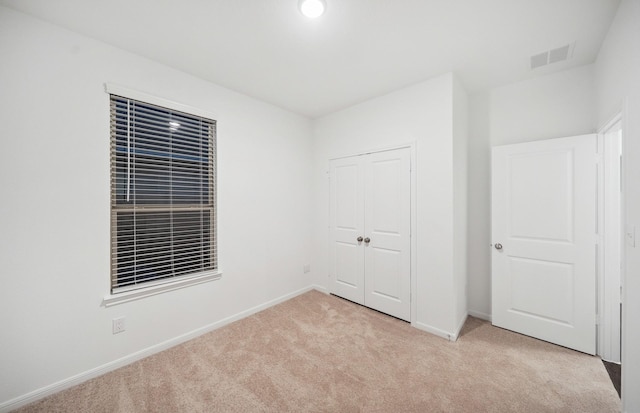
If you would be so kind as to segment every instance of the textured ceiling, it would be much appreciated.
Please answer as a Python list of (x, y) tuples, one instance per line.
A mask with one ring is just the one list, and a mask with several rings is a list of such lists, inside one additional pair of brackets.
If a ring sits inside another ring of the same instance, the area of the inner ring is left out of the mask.
[[(245, 94), (313, 118), (324, 115), (378, 95), (451, 71), (457, 74), (470, 93), (594, 62), (620, 0), (327, 0), (328, 11), (319, 19), (309, 20), (299, 13), (295, 0), (1, 0), (0, 4), (19, 10)], [(572, 59), (534, 70), (530, 70), (530, 56), (576, 41)]]

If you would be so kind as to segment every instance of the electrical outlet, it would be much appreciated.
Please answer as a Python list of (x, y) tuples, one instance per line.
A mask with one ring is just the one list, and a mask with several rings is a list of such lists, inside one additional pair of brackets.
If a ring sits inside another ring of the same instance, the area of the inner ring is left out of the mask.
[(121, 317), (119, 318), (112, 319), (112, 332), (113, 334), (117, 334), (125, 331), (125, 317)]
[(303, 267), (303, 272), (305, 273), (309, 273), (310, 271), (310, 264), (305, 264)]

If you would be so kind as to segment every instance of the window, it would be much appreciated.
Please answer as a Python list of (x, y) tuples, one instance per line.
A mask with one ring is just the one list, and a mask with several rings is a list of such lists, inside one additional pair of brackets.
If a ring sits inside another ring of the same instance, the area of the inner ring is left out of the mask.
[(111, 161), (111, 290), (112, 294), (204, 275), (217, 270), (216, 237), (216, 121), (112, 94), (110, 98)]

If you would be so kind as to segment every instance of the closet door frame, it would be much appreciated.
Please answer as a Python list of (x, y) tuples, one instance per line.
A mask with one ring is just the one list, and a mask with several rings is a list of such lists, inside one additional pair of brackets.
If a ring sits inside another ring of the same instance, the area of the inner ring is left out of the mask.
[[(417, 297), (417, 171), (416, 142), (410, 142), (404, 144), (379, 147), (352, 153), (333, 156), (328, 159), (326, 168), (328, 196), (327, 199), (327, 244), (331, 243), (331, 230), (330, 219), (331, 201), (330, 172), (331, 162), (340, 159), (406, 148), (410, 148), (410, 160), (411, 164), (410, 173), (410, 232), (410, 269), (411, 301), (410, 305), (411, 311), (411, 325), (415, 327), (415, 323), (417, 318), (417, 304), (419, 297)], [(329, 255), (327, 258), (329, 262), (328, 285), (327, 291), (331, 292), (335, 281), (332, 274), (330, 258)], [(332, 254), (328, 249), (327, 254)]]

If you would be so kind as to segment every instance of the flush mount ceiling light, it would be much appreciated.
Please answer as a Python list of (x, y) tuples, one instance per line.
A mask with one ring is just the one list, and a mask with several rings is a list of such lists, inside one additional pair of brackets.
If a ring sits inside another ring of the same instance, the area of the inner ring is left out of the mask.
[(298, 6), (302, 14), (307, 17), (313, 19), (318, 17), (322, 15), (326, 8), (326, 0), (299, 0)]

